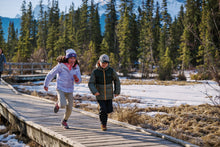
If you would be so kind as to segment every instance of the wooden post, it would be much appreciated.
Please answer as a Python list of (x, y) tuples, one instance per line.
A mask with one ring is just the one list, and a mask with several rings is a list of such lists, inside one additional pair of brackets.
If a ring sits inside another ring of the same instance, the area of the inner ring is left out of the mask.
[(34, 71), (33, 67), (33, 63), (31, 63), (31, 72), (33, 76), (33, 69)]
[(43, 65), (41, 63), (41, 73), (43, 73)]
[(12, 73), (11, 64), (9, 64), (9, 75), (13, 74)]
[(21, 76), (23, 73), (23, 63), (21, 63)]

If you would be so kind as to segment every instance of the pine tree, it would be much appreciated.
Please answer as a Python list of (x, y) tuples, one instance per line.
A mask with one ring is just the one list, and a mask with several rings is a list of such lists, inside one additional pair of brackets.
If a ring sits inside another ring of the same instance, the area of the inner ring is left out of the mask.
[(136, 20), (136, 14), (132, 13), (131, 15), (130, 22), (131, 38), (131, 46), (130, 55), (132, 66), (132, 68), (138, 68), (135, 65), (135, 63), (139, 62), (138, 61), (138, 56), (139, 52), (138, 54), (139, 42), (139, 37), (138, 22)]
[(63, 12), (62, 11), (59, 21), (59, 30), (58, 39), (59, 40), (55, 41), (54, 52), (55, 52), (55, 56), (64, 55), (66, 48), (67, 50), (70, 46), (69, 43), (70, 45), (69, 41), (70, 42), (68, 37), (67, 22), (68, 24), (67, 17), (65, 17)]
[(16, 50), (18, 39), (17, 41), (17, 36), (14, 26), (14, 22), (10, 22), (9, 25), (8, 32), (7, 47), (6, 52), (6, 56), (8, 61), (11, 62), (13, 57), (17, 51)]
[(113, 67), (117, 72), (119, 70), (118, 61), (118, 56), (116, 54), (112, 53), (111, 52), (109, 57), (110, 59), (110, 63), (109, 63), (111, 67)]
[(116, 4), (115, 0), (111, 0), (107, 5), (106, 12), (105, 17), (106, 15), (105, 22), (105, 28), (104, 37), (105, 41), (107, 41), (109, 48), (108, 47), (108, 52), (105, 53), (109, 54), (112, 52), (112, 53), (116, 54), (117, 57), (119, 53), (118, 49), (117, 40), (116, 30), (117, 20), (115, 5), (116, 5)]
[(48, 58), (48, 60), (54, 64), (55, 64), (57, 63), (56, 58), (57, 56), (54, 49), (55, 48), (55, 44), (57, 40), (56, 36), (57, 34), (56, 28), (57, 29), (54, 25), (53, 25), (49, 27), (47, 41)]
[(49, 13), (48, 24), (48, 35), (46, 43), (46, 46), (48, 54), (48, 60), (49, 60), (54, 64), (58, 63), (57, 62), (56, 59), (58, 56), (60, 54), (55, 51), (55, 45), (57, 41), (59, 38), (59, 11), (58, 2), (57, 0), (53, 0), (52, 3), (52, 4), (51, 8), (48, 9)]
[(83, 57), (83, 64), (81, 64), (81, 70), (83, 70), (85, 72), (91, 72), (95, 67), (97, 61), (97, 57), (95, 49), (96, 46), (93, 41), (90, 41), (89, 48), (90, 49), (85, 52), (84, 53), (82, 59)]
[(108, 43), (105, 39), (104, 37), (100, 46), (100, 55), (103, 54), (109, 54), (109, 47)]
[(20, 37), (21, 41), (22, 40), (26, 33), (26, 21), (27, 13), (26, 6), (26, 2), (27, 1), (23, 0), (21, 8), (22, 14), (21, 18), (21, 22)]
[(3, 37), (4, 34), (3, 33), (2, 22), (0, 17), (0, 48), (4, 48), (5, 43), (4, 36)]
[(219, 72), (220, 67), (219, 58), (220, 53), (219, 50), (220, 45), (219, 41), (220, 41), (219, 29), (220, 29), (218, 25), (216, 25), (220, 23), (220, 16), (218, 15), (220, 11), (220, 9), (217, 4), (211, 1), (205, 0), (203, 0), (202, 7), (202, 15), (201, 22), (199, 27), (200, 31), (200, 39), (197, 39), (201, 42), (199, 49), (198, 55), (200, 63), (200, 69), (204, 69), (203, 70), (198, 72), (210, 74), (216, 82), (220, 85), (220, 79), (219, 75), (220, 71)]
[(80, 10), (80, 16), (79, 20), (80, 24), (79, 25), (79, 29), (77, 31), (78, 42), (79, 48), (79, 54), (84, 54), (82, 53), (86, 51), (87, 50), (88, 50), (89, 41), (89, 37), (88, 32), (89, 32), (88, 23), (88, 0), (83, 0), (82, 8)]
[[(201, 7), (201, 0), (187, 0), (186, 7), (186, 12), (184, 20), (184, 31), (182, 39), (183, 39), (181, 44), (185, 47), (184, 48), (185, 51), (188, 50), (187, 52), (190, 53), (190, 65), (195, 66), (197, 65), (197, 56), (198, 52), (199, 42), (197, 38), (194, 34), (200, 35), (199, 34), (199, 29), (198, 27), (200, 23)], [(182, 44), (183, 43), (185, 43), (185, 45)], [(181, 47), (180, 50), (182, 50)], [(183, 50), (182, 52), (184, 52)], [(186, 68), (188, 68), (187, 66)]]
[(173, 62), (170, 57), (170, 51), (168, 46), (167, 48), (164, 55), (159, 62), (159, 79), (162, 80), (171, 80), (172, 78), (172, 71), (173, 67), (171, 66), (173, 66)]
[(46, 15), (47, 15), (45, 11), (44, 13), (42, 2), (44, 1), (40, 0), (40, 12), (38, 18), (37, 24), (38, 24), (37, 41), (37, 48), (35, 50), (33, 57), (36, 62), (42, 61), (46, 62), (47, 60), (46, 44), (47, 32), (46, 33), (47, 27), (47, 19)]
[(125, 10), (126, 11), (120, 11), (122, 12), (121, 17), (118, 24), (117, 29), (118, 27), (118, 34), (117, 32), (119, 44), (119, 50), (121, 69), (120, 69), (124, 76), (126, 76), (127, 75), (129, 70), (131, 66), (130, 49), (131, 51), (131, 32), (129, 28), (130, 28), (130, 20), (129, 13), (126, 7)]
[(199, 27), (200, 31), (200, 36), (201, 42), (203, 42), (199, 47), (198, 53), (197, 55), (198, 59), (197, 57), (197, 64), (198, 62), (199, 66), (203, 66), (204, 64), (207, 68), (207, 63), (205, 63), (205, 58), (204, 60), (205, 50), (206, 46), (205, 46), (207, 42), (206, 41), (206, 33), (208, 28), (207, 27), (208, 22), (206, 21), (208, 20), (207, 16), (206, 12), (207, 14), (207, 5), (205, 0), (203, 0), (202, 9), (202, 15), (201, 22)]
[(39, 49), (44, 47), (45, 45), (44, 46), (44, 41), (43, 37), (44, 33), (43, 28), (44, 30), (44, 22), (43, 21), (44, 17), (44, 13), (43, 9), (42, 0), (40, 0), (40, 6), (39, 4), (40, 8), (40, 12), (38, 18), (38, 31), (37, 38), (38, 36), (37, 43), (37, 48)]
[(159, 53), (158, 48), (160, 37), (160, 33), (161, 23), (160, 23), (161, 21), (160, 14), (161, 16), (160, 11), (160, 7), (158, 1), (156, 4), (156, 12), (153, 22), (154, 23), (153, 27), (154, 25), (153, 30), (153, 41), (154, 39), (153, 46), (153, 50), (154, 60), (156, 64), (158, 63), (159, 59)]
[[(153, 64), (155, 64), (153, 53), (153, 48), (154, 40), (153, 28), (153, 0), (147, 0), (147, 3), (143, 5), (143, 11), (141, 23), (140, 38), (140, 46), (139, 50), (140, 52), (139, 56), (141, 60), (141, 67), (142, 77), (148, 77), (150, 71), (152, 71)], [(151, 70), (150, 68), (151, 66)]]
[(74, 3), (72, 3), (72, 5), (70, 7), (68, 16), (66, 16), (67, 18), (67, 22), (68, 20), (67, 24), (67, 28), (66, 28), (68, 31), (68, 37), (70, 42), (70, 46), (71, 48), (75, 48), (76, 44), (77, 44), (76, 41), (76, 24), (77, 22), (75, 17), (76, 15), (76, 13), (74, 9)]
[(166, 49), (170, 44), (169, 37), (170, 37), (169, 30), (171, 22), (171, 18), (167, 10), (167, 0), (163, 0), (162, 6), (162, 10), (161, 15), (162, 13), (162, 25), (163, 23), (160, 33), (160, 39), (158, 47), (159, 53), (159, 58), (163, 57)]
[(189, 33), (185, 28), (182, 37), (181, 35), (181, 39), (180, 50), (179, 51), (180, 57), (178, 58), (181, 62), (181, 74), (184, 74), (184, 70), (185, 70), (189, 67), (191, 59), (190, 53), (190, 49), (189, 51), (187, 44), (190, 44), (186, 41), (188, 41), (187, 39), (189, 35)]
[(34, 44), (35, 44), (33, 40), (34, 40), (33, 27), (34, 26), (33, 23), (32, 8), (32, 4), (33, 3), (29, 2), (28, 7), (28, 9), (26, 9), (26, 3), (27, 2), (23, 1), (22, 8), (21, 26), (19, 42), (18, 43), (18, 49), (16, 55), (15, 57), (14, 55), (13, 61), (18, 62), (28, 62), (32, 61), (31, 56), (34, 50)]
[[(179, 70), (181, 66), (181, 63), (179, 59), (180, 55), (180, 51), (181, 37), (183, 35), (184, 27), (184, 9), (183, 5), (181, 5), (180, 9), (180, 13), (179, 11), (177, 21), (175, 24), (175, 34), (174, 32), (172, 33), (173, 35), (172, 34), (173, 39), (172, 44), (177, 44), (175, 45), (177, 49), (176, 57), (174, 56), (173, 55), (172, 59), (177, 67), (178, 69)], [(174, 39), (175, 37), (176, 35), (176, 39)], [(181, 74), (183, 74), (182, 72)]]
[(170, 42), (169, 49), (170, 47), (170, 52), (172, 52), (171, 56), (170, 54), (171, 60), (176, 64), (173, 66), (177, 67), (178, 65), (178, 58), (177, 58), (179, 55), (179, 47), (181, 39), (181, 36), (183, 31), (179, 25), (178, 26), (178, 22), (176, 18), (175, 19), (171, 25), (170, 28)]
[(90, 33), (90, 37), (89, 41), (90, 39), (93, 43), (94, 42), (95, 46), (95, 50), (98, 54), (100, 48), (99, 46), (101, 42), (102, 39), (101, 34), (100, 19), (98, 12), (98, 4), (96, 7), (94, 4), (94, 0), (92, 0), (91, 3), (89, 17), (89, 27)]

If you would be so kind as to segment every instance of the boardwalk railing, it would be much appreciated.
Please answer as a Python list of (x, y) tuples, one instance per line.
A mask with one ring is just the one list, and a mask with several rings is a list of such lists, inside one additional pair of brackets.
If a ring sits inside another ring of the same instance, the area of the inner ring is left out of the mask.
[(9, 72), (8, 73), (10, 76), (13, 72), (14, 73), (20, 72), (21, 76), (24, 72), (25, 71), (31, 71), (31, 74), (34, 74), (34, 71), (39, 70), (40, 70), (42, 74), (44, 70), (50, 70), (52, 67), (52, 63), (46, 63), (42, 62), (36, 63), (38, 62), (25, 63), (27, 62), (16, 63), (8, 62), (8, 64), (7, 62), (4, 70)]

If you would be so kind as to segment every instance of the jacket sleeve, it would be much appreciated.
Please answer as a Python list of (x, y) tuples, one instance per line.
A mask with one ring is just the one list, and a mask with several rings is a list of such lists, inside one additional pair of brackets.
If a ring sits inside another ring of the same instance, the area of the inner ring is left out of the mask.
[(92, 94), (94, 94), (98, 92), (98, 91), (95, 85), (96, 84), (95, 81), (96, 81), (95, 76), (95, 72), (93, 71), (90, 77), (89, 81), (88, 86)]
[(80, 69), (78, 65), (77, 64), (76, 70), (76, 74), (79, 80), (80, 81), (74, 83), (79, 84), (80, 84), (82, 80), (81, 75)]
[(120, 82), (119, 78), (116, 72), (114, 71), (116, 70), (113, 70), (113, 74), (114, 86), (114, 94), (120, 94), (121, 89)]
[(49, 84), (51, 81), (61, 69), (62, 68), (60, 64), (59, 64), (55, 66), (47, 75), (44, 81), (44, 86), (47, 87), (49, 86)]
[(6, 63), (6, 59), (3, 53), (3, 57), (4, 63)]

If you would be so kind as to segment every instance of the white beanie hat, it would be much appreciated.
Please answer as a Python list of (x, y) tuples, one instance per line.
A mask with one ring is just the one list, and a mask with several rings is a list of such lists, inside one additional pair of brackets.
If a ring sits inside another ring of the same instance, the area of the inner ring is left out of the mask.
[(77, 57), (76, 53), (74, 49), (67, 49), (66, 52), (66, 58), (75, 57)]

